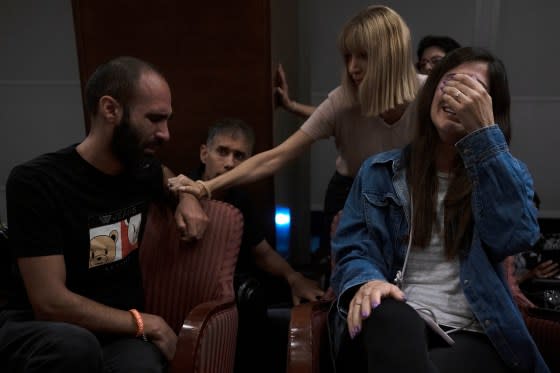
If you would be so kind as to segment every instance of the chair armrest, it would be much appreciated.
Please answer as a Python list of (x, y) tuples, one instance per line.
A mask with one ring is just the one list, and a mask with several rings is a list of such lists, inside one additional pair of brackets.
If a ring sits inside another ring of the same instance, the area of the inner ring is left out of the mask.
[(526, 308), (524, 311), (524, 315), (535, 318), (539, 319), (548, 320), (553, 322), (557, 322), (560, 326), (560, 312), (558, 311), (540, 308), (535, 307), (533, 308)]
[(555, 372), (560, 371), (560, 361), (558, 358), (558, 347), (560, 344), (560, 318), (557, 311), (535, 308), (529, 308), (522, 314), (527, 327), (542, 355), (549, 367), (550, 371)]
[(289, 333), (287, 364), (287, 373), (308, 373), (323, 372), (321, 361), (325, 360), (330, 361), (330, 355), (328, 352), (328, 343), (327, 320), (328, 312), (333, 300), (321, 300), (319, 301), (311, 302), (298, 305), (292, 308)]
[[(234, 297), (202, 303), (193, 308), (184, 321), (179, 333), (175, 357), (171, 363), (169, 372), (216, 372), (233, 371), (235, 354), (238, 319), (236, 303)], [(224, 347), (220, 350), (212, 349), (212, 353), (205, 353), (204, 348), (210, 346), (212, 338), (219, 338), (223, 341), (219, 345)], [(231, 370), (226, 368), (231, 366)]]

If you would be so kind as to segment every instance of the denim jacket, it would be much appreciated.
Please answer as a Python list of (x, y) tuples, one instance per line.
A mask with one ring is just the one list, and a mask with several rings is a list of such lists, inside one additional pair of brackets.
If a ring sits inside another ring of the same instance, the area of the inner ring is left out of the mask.
[[(455, 145), (463, 160), (473, 186), (472, 203), (474, 226), (470, 250), (460, 257), (460, 281), (472, 311), (504, 361), (515, 370), (537, 372), (549, 372), (548, 368), (529, 334), (521, 315), (512, 298), (505, 280), (501, 263), (506, 257), (531, 247), (538, 240), (539, 232), (536, 209), (533, 203), (532, 179), (525, 166), (511, 155), (503, 135), (497, 124), (476, 131), (466, 136)], [(345, 318), (348, 305), (359, 285), (375, 279), (392, 282), (403, 265), (406, 254), (410, 217), (410, 201), (402, 149), (376, 154), (364, 162), (355, 180), (347, 200), (333, 243), (333, 253), (336, 263), (332, 276), (332, 286), (338, 296), (336, 305), (339, 317)]]

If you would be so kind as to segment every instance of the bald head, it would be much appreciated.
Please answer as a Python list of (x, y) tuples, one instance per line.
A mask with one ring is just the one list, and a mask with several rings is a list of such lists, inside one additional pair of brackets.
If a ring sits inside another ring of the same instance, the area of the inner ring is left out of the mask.
[(86, 85), (85, 90), (85, 104), (88, 115), (93, 116), (97, 114), (100, 97), (109, 96), (115, 99), (118, 103), (124, 107), (128, 107), (130, 103), (136, 96), (138, 92), (138, 84), (143, 74), (148, 73), (152, 73), (165, 80), (163, 76), (153, 65), (134, 57), (122, 56), (109, 61), (99, 66), (91, 76)]

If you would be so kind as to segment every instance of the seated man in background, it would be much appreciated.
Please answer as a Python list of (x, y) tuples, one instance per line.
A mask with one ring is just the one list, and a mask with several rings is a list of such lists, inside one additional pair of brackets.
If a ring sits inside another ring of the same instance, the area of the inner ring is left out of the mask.
[[(175, 353), (177, 336), (167, 323), (159, 316), (142, 312), (144, 297), (139, 262), (139, 245), (150, 201), (168, 196), (165, 186), (173, 174), (154, 157), (155, 151), (169, 139), (168, 122), (172, 114), (170, 89), (163, 75), (148, 63), (132, 57), (119, 57), (98, 67), (87, 83), (84, 98), (91, 125), (90, 132), (81, 143), (36, 158), (13, 169), (7, 181), (7, 206), (11, 255), (4, 253), (3, 258), (13, 258), (12, 267), (17, 269), (8, 288), (10, 292), (7, 305), (0, 309), (0, 365), (5, 372), (163, 372)], [(207, 218), (197, 201), (185, 195), (179, 197), (176, 214), (179, 227), (185, 229), (184, 220), (187, 215), (197, 222), (183, 231), (183, 238), (202, 237)]]
[[(268, 294), (263, 294), (272, 290), (261, 285), (268, 276), (284, 279), (290, 287), (293, 304), (299, 304), (302, 299), (314, 300), (322, 296), (323, 292), (316, 283), (294, 270), (290, 264), (271, 247), (260, 228), (250, 198), (242, 189), (232, 188), (215, 194), (211, 197), (232, 204), (242, 212), (244, 219), (244, 230), (242, 244), (237, 264), (234, 283), (239, 313), (239, 326), (236, 371), (243, 371), (251, 367), (260, 368), (254, 363), (266, 361), (266, 346), (270, 347), (270, 342), (265, 339), (271, 334), (266, 332), (266, 298), (273, 298)], [(206, 144), (202, 144), (200, 148), (201, 167), (189, 176), (194, 179), (209, 180), (234, 168), (251, 156), (254, 144), (254, 132), (246, 123), (236, 119), (225, 119), (216, 123), (209, 129)], [(273, 294), (277, 300), (278, 294)]]

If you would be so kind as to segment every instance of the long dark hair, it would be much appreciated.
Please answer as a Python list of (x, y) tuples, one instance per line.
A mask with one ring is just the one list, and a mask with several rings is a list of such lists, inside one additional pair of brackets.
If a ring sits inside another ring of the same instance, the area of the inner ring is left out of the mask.
[[(450, 52), (436, 67), (429, 76), (418, 97), (418, 116), (416, 132), (411, 143), (410, 149), (406, 152), (407, 176), (411, 192), (413, 210), (412, 223), (414, 227), (413, 244), (420, 247), (425, 247), (429, 245), (436, 214), (438, 183), (436, 164), (436, 151), (440, 138), (431, 118), (431, 104), (438, 85), (444, 75), (452, 69), (466, 62), (486, 62), (488, 67), (489, 93), (492, 98), (492, 104), (495, 122), (499, 125), (508, 143), (511, 137), (510, 120), (510, 96), (506, 71), (502, 62), (485, 49), (472, 47), (463, 47)], [(473, 230), (473, 221), (471, 204), (472, 184), (466, 172), (462, 159), (457, 154), (452, 172), (453, 176), (444, 200), (444, 224), (443, 228), (445, 252), (448, 259), (453, 258), (460, 253), (465, 253), (470, 247)]]

